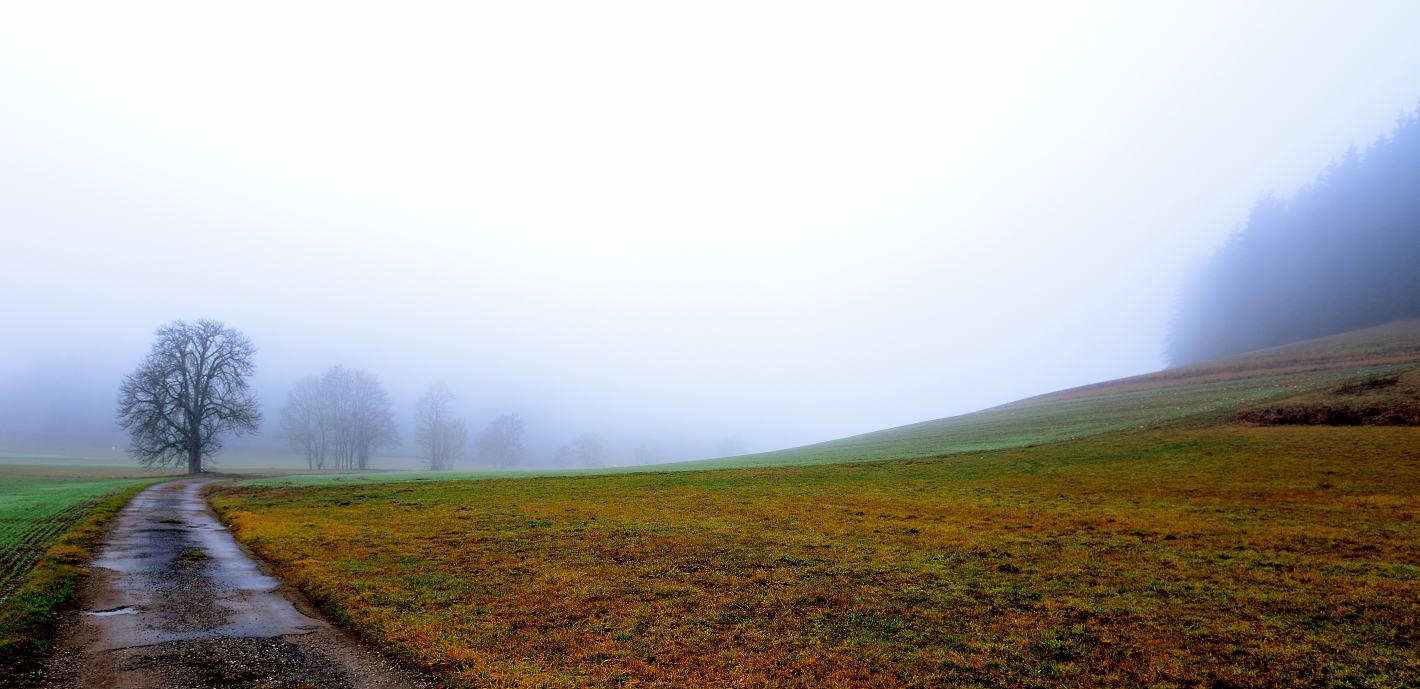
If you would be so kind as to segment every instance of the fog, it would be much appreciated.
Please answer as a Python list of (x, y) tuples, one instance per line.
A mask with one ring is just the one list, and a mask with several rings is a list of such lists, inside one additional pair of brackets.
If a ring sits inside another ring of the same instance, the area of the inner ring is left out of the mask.
[(1190, 3), (982, 4), (517, 4), (513, 7), (247, 3), (239, 6), (52, 4), (7, 8), (0, 38), (0, 452), (121, 453), (125, 440), (112, 419), (118, 382), (146, 353), (156, 327), (176, 319), (220, 318), (259, 346), (255, 380), (268, 419), (260, 435), (227, 443), (228, 454), (292, 454), (270, 432), (293, 383), (339, 364), (374, 373), (388, 389), (408, 439), (414, 400), (436, 380), (449, 383), (471, 431), (508, 412), (527, 421), (527, 465), (550, 465), (556, 448), (589, 431), (601, 436), (609, 461), (694, 459), (728, 451), (765, 451), (972, 411), (1034, 394), (1163, 368), (1180, 286), (1245, 217), (1260, 192), (1296, 190), (1349, 146), (1370, 143), (1420, 98), (1420, 6), (1409, 4)]
[(1171, 361), (1178, 364), (1192, 363), (1420, 316), (1420, 174), (1420, 115), (1403, 116), (1394, 131), (1362, 149), (1353, 148), (1333, 162), (1316, 181), (1287, 196), (1268, 193), (1257, 201), (1246, 220), (1186, 284), (1170, 341)]

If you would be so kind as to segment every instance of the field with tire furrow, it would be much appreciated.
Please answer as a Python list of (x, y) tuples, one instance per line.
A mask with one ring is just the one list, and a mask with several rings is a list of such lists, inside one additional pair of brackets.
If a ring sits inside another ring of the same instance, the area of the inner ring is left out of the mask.
[(136, 483), (136, 479), (95, 479), (6, 475), (0, 483), (0, 599), (4, 598), (25, 575), (41, 554), (100, 501)]

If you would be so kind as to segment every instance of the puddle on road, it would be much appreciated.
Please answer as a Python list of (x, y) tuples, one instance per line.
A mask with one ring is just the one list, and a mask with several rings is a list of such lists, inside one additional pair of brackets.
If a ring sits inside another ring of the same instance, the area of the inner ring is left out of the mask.
[(96, 616), (103, 617), (116, 615), (135, 614), (139, 612), (138, 608), (131, 606), (124, 607), (101, 611), (85, 612), (82, 614), (89, 616)]

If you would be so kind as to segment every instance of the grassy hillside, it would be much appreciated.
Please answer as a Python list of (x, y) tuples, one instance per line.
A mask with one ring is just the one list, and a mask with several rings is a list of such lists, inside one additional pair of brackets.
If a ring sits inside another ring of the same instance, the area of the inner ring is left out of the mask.
[(1238, 422), (1262, 425), (1420, 425), (1420, 368), (1414, 368), (1395, 375), (1377, 377), (1327, 390), (1301, 395), (1241, 412), (1236, 418)]
[(1293, 374), (1377, 366), (1413, 364), (1420, 362), (1420, 319), (1410, 319), (1355, 331), (1256, 351), (1214, 361), (1168, 369), (1164, 371), (1078, 387), (1017, 401), (1006, 406), (1020, 406), (1047, 402), (1153, 390), (1217, 382), (1281, 376)]
[(1265, 350), (1222, 360), (1070, 389), (1019, 401), (991, 409), (785, 450), (745, 456), (639, 467), (620, 467), (597, 470), (561, 470), (373, 473), (356, 476), (294, 476), (255, 480), (259, 484), (320, 485), (333, 482), (360, 485), (370, 483), (605, 474), (832, 463), (934, 457), (950, 454), (1036, 445), (1121, 430), (1204, 423), (1227, 419), (1241, 410), (1378, 376), (1392, 375), (1420, 365), (1420, 320), (1412, 320)]
[(952, 453), (1025, 446), (1132, 428), (1161, 426), (1187, 419), (1223, 418), (1246, 408), (1336, 386), (1350, 381), (1399, 372), (1420, 364), (1420, 320), (1411, 320), (1256, 352), (1222, 360), (1061, 391), (970, 414), (926, 422), (793, 449), (743, 457), (687, 463), (687, 467), (765, 466), (939, 456)]
[(348, 626), (396, 654), (441, 674), (451, 687), (707, 686), (846, 687), (916, 686), (1408, 687), (1420, 682), (1415, 623), (1420, 614), (1420, 428), (1236, 427), (1133, 431), (1039, 446), (906, 461), (531, 479), (344, 486), (229, 486), (213, 499), (240, 537)]

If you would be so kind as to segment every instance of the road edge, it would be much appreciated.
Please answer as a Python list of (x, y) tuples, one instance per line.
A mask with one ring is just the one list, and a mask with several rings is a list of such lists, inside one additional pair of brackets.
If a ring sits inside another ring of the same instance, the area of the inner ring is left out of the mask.
[[(329, 626), (328, 635), (339, 637), (367, 661), (379, 660), (387, 664), (385, 669), (392, 672), (413, 687), (445, 687), (449, 684), (435, 669), (420, 665), (400, 656), (374, 639), (345, 623), (339, 610), (332, 608), (286, 578), (279, 567), (263, 556), (240, 536), (240, 532), (231, 521), (228, 514), (213, 503), (212, 497), (224, 485), (231, 485), (242, 477), (225, 476), (202, 487), (199, 494), (206, 504), (206, 508), (231, 534), (238, 547), (256, 564), (262, 573), (279, 581), (280, 585), (275, 593), (288, 601), (303, 615), (323, 622)], [(295, 637), (299, 639), (313, 638), (320, 635)]]
[(102, 500), (45, 551), (11, 594), (0, 605), (0, 687), (23, 686), (38, 680), (42, 672), (42, 661), (52, 648), (57, 632), (56, 613), (75, 603), (81, 581), (89, 573), (84, 565), (92, 555), (92, 548), (106, 533), (110, 522), (135, 495), (151, 486), (173, 478), (165, 477), (140, 481)]

